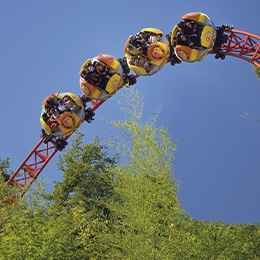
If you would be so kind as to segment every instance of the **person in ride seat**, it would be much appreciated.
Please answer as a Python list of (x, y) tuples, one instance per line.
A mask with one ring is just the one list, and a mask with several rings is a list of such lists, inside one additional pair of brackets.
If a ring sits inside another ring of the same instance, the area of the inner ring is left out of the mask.
[(59, 113), (53, 108), (50, 108), (49, 114), (50, 112), (50, 117), (47, 121), (47, 124), (50, 126), (52, 134), (54, 131), (55, 133), (55, 128), (58, 124)]
[(141, 40), (142, 44), (145, 44), (149, 42), (149, 39), (151, 35), (149, 32), (147, 32), (142, 31), (137, 34), (137, 35)]
[(72, 112), (79, 111), (82, 107), (76, 104), (72, 98), (68, 95), (65, 95), (63, 99), (64, 100), (64, 104), (67, 106), (69, 111)]
[(91, 61), (87, 63), (86, 68), (85, 68), (87, 72), (89, 71), (93, 71), (93, 66), (91, 62)]
[(184, 35), (187, 35), (191, 40), (192, 43), (193, 41), (193, 46), (197, 46), (197, 47), (201, 46), (200, 39), (200, 34), (197, 25), (194, 21), (190, 20), (185, 20), (184, 33)]
[(50, 110), (51, 106), (49, 104), (45, 104), (45, 109), (42, 115), (42, 117), (45, 122), (47, 122), (50, 117)]
[(182, 21), (177, 24), (178, 30), (182, 35), (184, 32), (183, 27), (184, 29), (185, 24), (184, 21)]
[(104, 62), (100, 61), (95, 61), (93, 64), (94, 68), (95, 66), (94, 72), (99, 75), (100, 79), (99, 85), (98, 85), (100, 88), (105, 90), (106, 88), (106, 86), (109, 80), (113, 75), (117, 73), (117, 72), (105, 64)]
[(129, 52), (129, 64), (132, 65), (136, 65), (136, 61), (138, 57), (138, 53), (136, 49), (136, 54), (133, 54)]
[(184, 35), (188, 35), (190, 37), (195, 37), (199, 36), (197, 34), (197, 27), (196, 23), (192, 20), (185, 20), (184, 23), (183, 29), (183, 33)]
[[(177, 38), (180, 43), (179, 44), (188, 46), (190, 47), (195, 46), (199, 47), (201, 45), (200, 42), (200, 38), (197, 31), (197, 27), (196, 23), (192, 20), (184, 20), (177, 24), (178, 28), (178, 31)], [(178, 34), (180, 35), (182, 36), (178, 36)]]
[(176, 40), (176, 45), (182, 45), (192, 47), (194, 44), (194, 42), (192, 42), (191, 38), (186, 35), (184, 35), (179, 32), (178, 32), (176, 36), (174, 38), (175, 42)]
[[(135, 62), (136, 62), (136, 65), (145, 68), (143, 69), (148, 69), (149, 65), (149, 61), (147, 55), (146, 53), (145, 55), (145, 50), (144, 48), (140, 46), (137, 50), (138, 52), (137, 58)], [(147, 49), (146, 52), (147, 54)]]
[(112, 75), (113, 75), (117, 72), (111, 68), (107, 68), (109, 67), (104, 63), (100, 61), (96, 61), (92, 64), (95, 66), (95, 70), (98, 74), (107, 78), (108, 79), (110, 79)]
[(56, 97), (58, 96), (60, 91), (58, 91), (58, 93), (52, 96), (48, 99), (46, 103), (52, 107), (57, 108), (59, 103), (60, 98)]
[(68, 111), (69, 107), (65, 104), (64, 96), (61, 100), (60, 98), (59, 104), (57, 110), (59, 114), (61, 114), (66, 111)]
[(140, 31), (137, 35), (130, 35), (129, 38), (130, 39), (128, 43), (127, 49), (129, 53), (133, 55), (137, 55), (137, 50), (139, 47), (148, 48), (151, 42), (150, 39), (149, 41), (151, 35), (145, 32)]
[(130, 44), (128, 44), (127, 49), (127, 50), (129, 54), (130, 55), (134, 56), (138, 54), (137, 49), (136, 47)]
[(139, 34), (137, 35), (130, 35), (129, 37), (130, 41), (129, 39), (129, 44), (135, 47), (136, 48), (137, 48), (143, 45), (145, 40), (142, 36), (142, 33), (141, 35)]
[(88, 81), (88, 82), (94, 86), (99, 87), (101, 81), (101, 77), (97, 72), (91, 71), (87, 73), (84, 79)]

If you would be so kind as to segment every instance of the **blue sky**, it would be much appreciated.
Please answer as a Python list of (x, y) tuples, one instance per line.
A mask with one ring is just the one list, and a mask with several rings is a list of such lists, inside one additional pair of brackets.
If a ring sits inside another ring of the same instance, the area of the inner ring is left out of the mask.
[[(170, 0), (166, 1), (94, 1), (83, 0), (71, 1), (49, 0), (41, 1), (23, 0), (0, 1), (0, 26), (1, 30), (0, 67), (0, 80), (1, 96), (0, 109), (5, 116), (0, 128), (0, 158), (11, 157), (11, 169), (16, 169), (39, 140), (41, 126), (39, 119), (42, 101), (50, 94), (59, 90), (81, 94), (78, 72), (86, 59), (94, 57), (101, 53), (112, 55), (117, 58), (124, 56), (124, 45), (129, 35), (139, 32), (142, 28), (149, 27), (157, 28), (166, 34), (180, 21), (183, 14), (196, 11), (204, 12), (214, 21), (215, 25), (234, 24), (236, 29), (260, 35), (259, 20), (260, 0), (236, 1), (228, 0), (222, 3), (213, 4), (208, 1), (195, 1), (187, 0), (182, 6)], [(152, 76), (138, 78), (137, 89), (144, 97), (146, 116), (162, 107), (157, 124), (167, 127), (173, 141), (178, 141), (178, 150), (175, 155), (174, 172), (180, 183), (179, 199), (183, 208), (193, 217), (202, 220), (216, 220), (228, 223), (241, 222), (256, 222), (260, 220), (259, 200), (260, 196), (260, 159), (260, 122), (245, 120), (239, 114), (245, 111), (260, 118), (260, 82), (254, 74), (251, 64), (233, 57), (227, 57), (224, 61), (215, 59), (212, 54), (200, 62), (192, 64), (183, 63), (173, 67), (168, 64), (158, 73)], [(104, 141), (109, 137), (104, 133), (109, 127), (102, 118), (113, 120), (123, 119), (115, 100), (122, 98), (117, 94), (97, 110), (96, 119), (92, 124), (83, 124), (79, 130), (86, 133), (85, 142), (91, 142), (96, 134)], [(39, 176), (44, 179), (60, 180), (56, 164), (58, 159), (57, 155)]]

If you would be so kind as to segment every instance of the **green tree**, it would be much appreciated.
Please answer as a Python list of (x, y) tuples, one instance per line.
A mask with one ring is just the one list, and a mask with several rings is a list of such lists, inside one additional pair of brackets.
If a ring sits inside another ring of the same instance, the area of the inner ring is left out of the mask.
[[(94, 259), (92, 258), (101, 259), (105, 246), (98, 243), (98, 237), (102, 230), (109, 216), (109, 212), (105, 205), (106, 200), (111, 196), (113, 180), (109, 170), (116, 162), (116, 157), (111, 158), (107, 156), (107, 151), (105, 147), (99, 144), (97, 137), (92, 144), (83, 145), (82, 140), (83, 134), (77, 133), (72, 140), (71, 148), (67, 148), (63, 156), (60, 157), (59, 164), (59, 168), (62, 172), (64, 177), (62, 182), (57, 182), (52, 193), (47, 192), (44, 188), (43, 184), (38, 180), (32, 188), (26, 194), (24, 198), (16, 200), (10, 205), (3, 204), (0, 213), (0, 219), (2, 219), (2, 225), (0, 231), (0, 259)], [(6, 188), (0, 192), (0, 197), (5, 199), (8, 192), (10, 194), (15, 187), (7, 186), (2, 180), (2, 184)]]
[(259, 80), (260, 78), (260, 68), (256, 66), (254, 66), (254, 72), (258, 78)]
[(113, 175), (111, 169), (113, 169), (117, 163), (117, 156), (108, 157), (108, 149), (103, 145), (101, 145), (99, 139), (95, 138), (93, 142), (88, 144), (83, 144), (82, 140), (84, 133), (77, 132), (72, 139), (71, 147), (66, 149), (62, 156), (60, 156), (58, 164), (63, 176), (63, 181), (56, 183), (54, 190), (48, 198), (52, 200), (63, 212), (66, 207), (66, 211), (72, 215), (75, 222), (75, 231), (77, 234), (77, 240), (81, 248), (90, 259), (102, 259), (107, 249), (106, 242), (104, 240), (107, 230), (107, 226), (110, 216), (110, 210), (107, 205), (107, 202), (111, 197), (113, 193)]
[(107, 149), (105, 146), (100, 144), (100, 140), (96, 137), (92, 143), (87, 144), (83, 144), (82, 139), (84, 135), (83, 133), (77, 132), (72, 139), (71, 147), (66, 149), (66, 150), (59, 158), (58, 166), (63, 176), (63, 180), (55, 184), (54, 190), (49, 198), (55, 202), (61, 204), (72, 203), (81, 200), (86, 211), (95, 210), (95, 211), (106, 215), (106, 210), (103, 201), (111, 196), (113, 180), (110, 169), (114, 167), (117, 162), (117, 156), (109, 157)]
[(172, 232), (171, 237), (172, 241), (171, 245), (171, 249), (173, 253), (173, 259), (199, 259), (203, 260), (212, 259), (228, 259), (232, 260), (241, 259), (259, 259), (260, 255), (260, 228), (255, 225), (230, 225), (218, 222), (207, 222), (185, 217), (184, 219), (182, 216), (172, 225)]
[[(126, 120), (111, 122), (119, 132), (109, 144), (117, 149), (121, 158), (108, 156), (108, 149), (96, 138), (92, 143), (83, 144), (83, 134), (78, 132), (71, 140), (71, 144), (59, 158), (59, 169), (63, 176), (63, 180), (55, 184), (53, 192), (47, 192), (43, 182), (38, 180), (23, 198), (17, 200), (10, 204), (2, 203), (0, 213), (0, 259), (125, 259), (197, 259), (201, 260), (216, 259), (260, 259), (260, 227), (256, 225), (229, 225), (218, 222), (211, 222), (199, 221), (190, 217), (184, 209), (179, 209), (179, 203), (177, 197), (178, 186), (173, 173), (173, 161), (177, 143), (172, 143), (166, 129), (157, 127), (156, 121), (158, 114), (153, 114), (146, 123), (143, 118), (143, 102), (139, 93), (132, 88), (126, 96), (126, 105), (119, 104), (127, 116)], [(3, 178), (0, 178), (0, 200), (5, 203), (14, 192), (15, 186), (7, 186)], [(9, 159), (0, 160), (0, 170), (2, 174), (7, 173), (9, 166)]]
[[(246, 112), (242, 112), (240, 113), (243, 118), (257, 121), (260, 121), (259, 117), (256, 116)], [(260, 68), (254, 65), (254, 72), (258, 78), (259, 81), (260, 79)]]
[[(8, 205), (2, 204), (0, 214), (0, 218), (2, 221), (0, 231), (0, 259), (71, 259), (84, 259), (84, 251), (78, 249), (79, 245), (75, 231), (76, 224), (74, 217), (65, 210), (61, 211), (52, 203), (50, 203), (44, 199), (46, 194), (46, 192), (41, 182), (37, 181), (24, 198), (17, 199)], [(13, 187), (5, 187), (5, 189), (12, 188)], [(1, 190), (1, 196), (3, 191)]]
[(117, 135), (113, 137), (115, 141), (110, 143), (119, 153), (122, 162), (113, 169), (114, 181), (114, 190), (113, 195), (108, 202), (109, 208), (113, 213), (110, 223), (109, 245), (110, 249), (107, 259), (171, 259), (168, 247), (170, 232), (170, 226), (176, 217), (179, 207), (179, 203), (177, 197), (177, 184), (173, 172), (173, 165), (174, 153), (176, 149), (176, 143), (172, 143), (166, 129), (160, 128), (156, 125), (156, 121), (158, 114), (154, 114), (147, 122), (143, 122), (142, 116), (143, 102), (140, 94), (132, 88), (125, 97), (127, 105), (119, 104), (122, 110), (126, 113), (127, 120), (110, 122), (120, 131)]
[(0, 156), (0, 178), (4, 178), (3, 179), (5, 182), (9, 180), (10, 176), (12, 173), (13, 172), (9, 169), (10, 167), (10, 160), (9, 158), (3, 159), (2, 160)]

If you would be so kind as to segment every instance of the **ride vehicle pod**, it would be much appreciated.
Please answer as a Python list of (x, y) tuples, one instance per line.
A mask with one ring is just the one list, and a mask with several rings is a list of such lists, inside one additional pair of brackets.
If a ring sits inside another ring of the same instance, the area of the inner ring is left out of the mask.
[[(44, 130), (48, 133), (53, 136), (57, 136), (57, 137), (69, 135), (73, 133), (81, 124), (84, 120), (85, 114), (85, 108), (79, 96), (68, 92), (69, 93), (59, 93), (53, 94), (47, 97), (44, 101), (42, 106), (42, 110), (40, 120), (42, 126)], [(66, 99), (69, 103), (66, 108), (61, 111), (59, 105)], [(53, 113), (56, 120), (52, 122), (48, 120)]]
[(115, 94), (118, 89), (123, 83), (123, 70), (121, 65), (118, 60), (113, 57), (114, 56), (103, 54), (99, 55), (86, 61), (81, 68), (79, 75), (80, 75), (80, 87), (87, 98), (93, 99), (102, 100), (106, 99)]
[(128, 39), (125, 45), (125, 49), (124, 50), (128, 65), (130, 69), (138, 75), (149, 76), (147, 75), (152, 75), (156, 73), (163, 68), (167, 61), (170, 53), (169, 43), (166, 37), (160, 30), (153, 28), (145, 28), (135, 35), (131, 35)]
[(184, 45), (180, 43), (176, 40), (176, 36), (180, 33), (177, 24), (173, 29), (171, 36), (171, 44), (174, 48), (176, 56), (181, 60), (187, 62), (196, 62), (201, 60), (207, 56), (213, 49), (216, 38), (216, 33), (215, 26), (211, 19), (205, 14), (198, 12), (193, 12), (195, 13), (190, 13), (182, 16), (182, 21), (193, 21), (197, 27), (197, 40), (201, 43), (197, 46), (190, 46)]

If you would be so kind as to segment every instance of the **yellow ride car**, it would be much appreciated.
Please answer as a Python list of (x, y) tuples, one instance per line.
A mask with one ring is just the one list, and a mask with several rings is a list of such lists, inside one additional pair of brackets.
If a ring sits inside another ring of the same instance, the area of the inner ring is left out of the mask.
[[(212, 50), (214, 46), (216, 39), (216, 33), (215, 26), (211, 19), (205, 14), (198, 12), (194, 13), (190, 13), (182, 16), (182, 21), (184, 24), (190, 21), (197, 27), (194, 33), (196, 37), (196, 44), (192, 45), (193, 44), (187, 41), (182, 41), (182, 33), (181, 29), (177, 24), (173, 29), (171, 35), (171, 46), (173, 46), (176, 56), (181, 60), (185, 62), (196, 62), (201, 60), (207, 56)], [(184, 37), (189, 38), (189, 35), (184, 35)]]
[(128, 65), (131, 70), (138, 75), (149, 76), (147, 75), (152, 75), (156, 73), (161, 70), (168, 60), (170, 52), (169, 43), (166, 37), (160, 30), (153, 28), (145, 28), (135, 35), (131, 35), (126, 42), (124, 51), (127, 58)]
[(42, 106), (42, 110), (40, 120), (42, 126), (45, 131), (50, 134), (54, 136), (64, 136), (72, 134), (81, 124), (84, 120), (85, 114), (85, 110), (84, 105), (80, 99), (80, 97), (74, 94), (70, 93), (57, 93), (49, 96), (45, 99)]
[(81, 68), (79, 75), (80, 75), (80, 87), (83, 92), (88, 98), (93, 99), (102, 100), (106, 99), (115, 94), (118, 89), (123, 83), (123, 70), (121, 65), (119, 61), (112, 56), (104, 54), (101, 54), (96, 57), (89, 59), (85, 62)]

